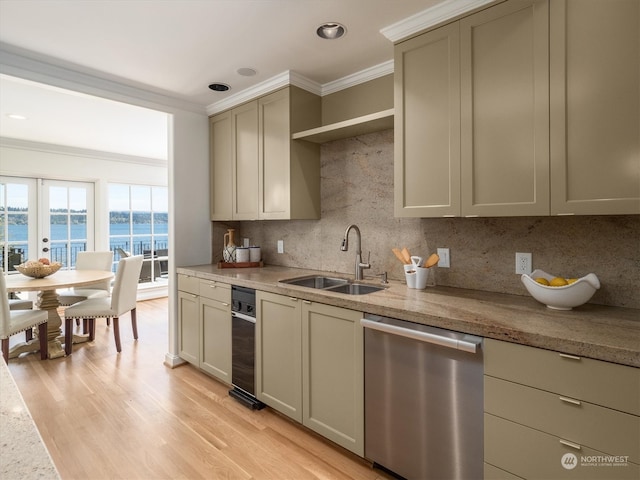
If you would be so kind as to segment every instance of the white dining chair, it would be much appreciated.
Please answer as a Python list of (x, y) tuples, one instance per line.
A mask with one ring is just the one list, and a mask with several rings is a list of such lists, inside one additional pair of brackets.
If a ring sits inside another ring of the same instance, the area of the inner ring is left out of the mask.
[(134, 340), (138, 338), (136, 315), (136, 305), (138, 280), (142, 265), (143, 256), (133, 256), (120, 259), (118, 264), (111, 297), (89, 298), (66, 308), (64, 312), (65, 322), (65, 353), (69, 356), (72, 352), (72, 340), (73, 336), (72, 323), (74, 319), (88, 320), (89, 326), (89, 340), (93, 341), (95, 337), (95, 318), (113, 318), (114, 337), (117, 351), (121, 352), (121, 347), (119, 327), (119, 318), (124, 314), (130, 311)]
[(10, 310), (8, 295), (7, 293), (4, 273), (0, 268), (0, 296), (2, 296), (0, 310), (0, 335), (2, 354), (6, 363), (9, 358), (9, 337), (20, 332), (24, 331), (28, 342), (32, 337), (32, 328), (38, 325), (39, 329), (40, 352), (42, 361), (48, 357), (48, 345), (47, 330), (48, 312), (44, 310)]
[[(63, 306), (69, 306), (84, 300), (91, 298), (99, 298), (108, 297), (111, 292), (111, 280), (109, 279), (98, 283), (86, 286), (72, 288), (66, 293), (59, 294), (59, 303)], [(77, 253), (76, 266), (76, 270), (98, 270), (111, 271), (113, 263), (113, 251), (82, 251)]]

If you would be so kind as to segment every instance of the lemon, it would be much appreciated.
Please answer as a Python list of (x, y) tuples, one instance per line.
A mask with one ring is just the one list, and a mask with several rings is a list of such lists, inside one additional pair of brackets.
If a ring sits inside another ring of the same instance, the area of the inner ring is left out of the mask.
[(569, 284), (568, 283), (567, 280), (561, 277), (554, 277), (549, 283), (550, 286), (555, 287), (565, 286)]
[(549, 282), (546, 278), (542, 277), (537, 277), (539, 278), (535, 278), (535, 281), (540, 284), (542, 285), (549, 286)]
[(567, 279), (567, 283), (570, 285), (576, 282), (579, 279), (573, 278), (569, 278), (571, 279)]

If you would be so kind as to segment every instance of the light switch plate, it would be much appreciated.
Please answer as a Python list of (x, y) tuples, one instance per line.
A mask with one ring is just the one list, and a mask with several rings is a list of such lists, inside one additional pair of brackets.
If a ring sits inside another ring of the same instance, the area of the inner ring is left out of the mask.
[(439, 260), (437, 266), (441, 268), (450, 268), (450, 252), (448, 248), (437, 248), (437, 255), (439, 256)]
[(277, 243), (277, 253), (281, 254), (284, 253), (284, 241), (282, 240), (278, 240)]

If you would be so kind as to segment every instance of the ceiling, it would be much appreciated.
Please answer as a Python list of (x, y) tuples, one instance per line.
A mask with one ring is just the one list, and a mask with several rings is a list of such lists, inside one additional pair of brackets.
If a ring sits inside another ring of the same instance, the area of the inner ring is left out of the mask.
[[(66, 0), (1, 0), (0, 5), (0, 47), (34, 56), (68, 68), (175, 98), (206, 108), (288, 71), (293, 72), (321, 86), (389, 61), (393, 58), (393, 44), (379, 31), (437, 5), (457, 0)], [(0, 81), (0, 137), (42, 142), (86, 148), (152, 158), (166, 158), (166, 125), (147, 110), (128, 106), (116, 107), (115, 103), (1, 76)], [(321, 40), (314, 31), (324, 22), (338, 22), (346, 26), (347, 34), (338, 40)], [(232, 86), (228, 92), (214, 92), (207, 87), (212, 82), (221, 82)], [(6, 113), (23, 114), (28, 120), (9, 120)], [(248, 77), (237, 72), (244, 68), (255, 69), (256, 75)], [(135, 132), (137, 142), (130, 142), (124, 132)], [(123, 117), (133, 123), (123, 128)], [(127, 148), (128, 144), (138, 144), (138, 149)]]

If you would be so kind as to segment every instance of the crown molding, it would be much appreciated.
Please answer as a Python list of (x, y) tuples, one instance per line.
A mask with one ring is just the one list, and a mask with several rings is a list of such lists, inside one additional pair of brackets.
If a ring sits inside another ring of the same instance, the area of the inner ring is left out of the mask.
[(285, 71), (258, 84), (210, 105), (206, 109), (208, 115), (212, 115), (223, 111), (271, 92), (289, 85), (294, 85), (317, 95), (321, 95), (322, 89), (321, 85), (293, 71)]
[(150, 90), (148, 86), (142, 86), (138, 87), (122, 83), (116, 80), (106, 78), (103, 73), (90, 71), (74, 64), (69, 64), (62, 61), (0, 42), (0, 72), (7, 75), (61, 88), (158, 110), (166, 111), (171, 114), (171, 109), (178, 109), (201, 114), (205, 114), (203, 106), (169, 95)]
[(122, 154), (95, 150), (76, 147), (45, 143), (5, 137), (0, 137), (0, 147), (42, 152), (62, 155), (96, 159), (101, 160), (121, 162), (129, 164), (133, 163), (138, 164), (159, 167), (168, 167), (168, 160)]
[(383, 63), (331, 82), (322, 85), (322, 90), (321, 95), (324, 96), (353, 86), (370, 81), (383, 76), (394, 73), (394, 60), (390, 60)]
[(495, 0), (445, 0), (444, 2), (437, 4), (430, 8), (380, 30), (381, 34), (391, 41), (395, 43), (411, 36), (419, 32), (464, 14), (482, 7), (490, 3), (495, 3)]

